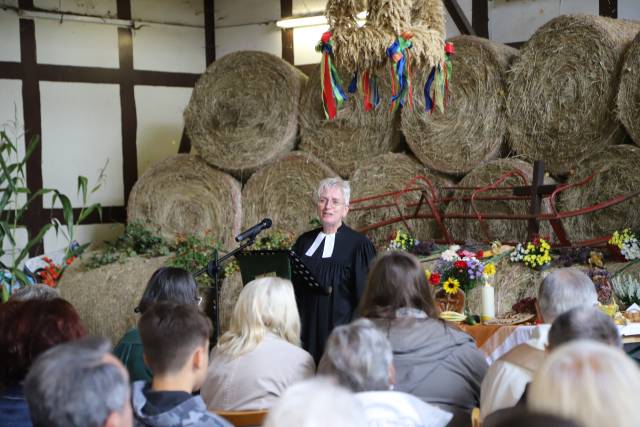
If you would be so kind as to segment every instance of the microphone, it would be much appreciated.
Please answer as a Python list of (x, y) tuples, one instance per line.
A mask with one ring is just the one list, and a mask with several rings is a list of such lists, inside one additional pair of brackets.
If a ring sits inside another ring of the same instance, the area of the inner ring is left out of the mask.
[(264, 218), (261, 222), (255, 225), (239, 234), (235, 238), (236, 242), (240, 242), (249, 239), (253, 239), (262, 231), (271, 227), (272, 225), (272, 220), (269, 218)]

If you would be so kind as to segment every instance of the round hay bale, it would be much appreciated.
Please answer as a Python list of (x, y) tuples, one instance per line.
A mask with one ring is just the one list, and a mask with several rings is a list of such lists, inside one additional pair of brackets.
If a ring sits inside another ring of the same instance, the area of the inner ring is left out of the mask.
[(259, 167), (275, 160), (294, 148), (298, 123), (298, 105), (301, 88), (306, 80), (305, 75), (279, 57), (262, 52), (242, 51), (227, 55), (212, 63), (196, 84), (184, 115), (186, 129), (194, 147), (207, 162), (242, 179), (246, 178)]
[(266, 217), (272, 218), (273, 224), (273, 231), (287, 232), (296, 235), (311, 228), (309, 222), (317, 216), (315, 207), (314, 194), (321, 179), (337, 175), (333, 171), (320, 161), (310, 154), (302, 152), (292, 152), (282, 159), (259, 170), (248, 180), (242, 192), (244, 209), (243, 228), (250, 227)]
[[(364, 110), (362, 91), (349, 95), (349, 99), (331, 122), (325, 118), (321, 93), (320, 68), (317, 67), (302, 91), (300, 111), (300, 132), (301, 138), (300, 149), (315, 155), (344, 178), (349, 177), (355, 169), (357, 163), (396, 149), (400, 141), (399, 134), (396, 130), (396, 113), (389, 111), (388, 104), (391, 95), (388, 74), (380, 71), (377, 79), (380, 97), (380, 103), (376, 109), (368, 112)], [(340, 72), (343, 83), (348, 84), (352, 77), (348, 72)]]
[(453, 72), (450, 84), (450, 99), (443, 114), (437, 110), (430, 114), (425, 111), (425, 99), (421, 92), (431, 69), (423, 69), (416, 73), (417, 78), (414, 83), (414, 108), (403, 108), (401, 126), (408, 145), (419, 160), (430, 169), (453, 175), (464, 175), (480, 164), (499, 157), (506, 132), (506, 73), (510, 63), (517, 55), (517, 50), (502, 44), (485, 39), (471, 36), (460, 36), (449, 40), (455, 45), (456, 53), (452, 58)]
[(127, 212), (129, 222), (137, 221), (158, 230), (161, 236), (170, 241), (178, 235), (187, 235), (192, 234), (201, 235), (210, 230), (221, 242), (224, 248), (233, 244), (234, 236), (240, 232), (241, 218), (241, 190), (239, 182), (230, 176), (211, 167), (199, 157), (187, 154), (180, 154), (164, 160), (150, 167), (136, 183), (133, 188), (128, 201)]
[(87, 270), (83, 261), (91, 256), (90, 251), (70, 266), (64, 273), (58, 286), (62, 297), (69, 301), (76, 308), (89, 335), (103, 336), (109, 338), (114, 346), (120, 340), (126, 331), (136, 325), (139, 316), (134, 313), (134, 309), (137, 305), (151, 275), (159, 268), (165, 265), (167, 257), (148, 258), (137, 256), (127, 258), (124, 262), (111, 264), (94, 269)]
[[(577, 183), (594, 173), (598, 172), (592, 180), (584, 186), (569, 189), (560, 193), (559, 210), (564, 211), (575, 210), (605, 201), (615, 197), (640, 190), (640, 176), (637, 171), (640, 164), (640, 148), (632, 145), (617, 145), (602, 153), (596, 153), (579, 164), (573, 174), (569, 178), (568, 183)], [(586, 240), (610, 234), (614, 231), (628, 227), (634, 229), (640, 228), (640, 197), (635, 197), (624, 202), (599, 211), (561, 220), (571, 241)]]
[(544, 160), (548, 170), (553, 174), (565, 174), (592, 153), (605, 150), (608, 146), (621, 142), (625, 134), (615, 116), (615, 99), (618, 87), (618, 77), (624, 52), (640, 28), (640, 23), (587, 15), (567, 15), (556, 18), (539, 28), (521, 50), (520, 59), (514, 63), (508, 78), (509, 91), (507, 102), (509, 140), (513, 149), (531, 160)]
[[(457, 185), (461, 187), (482, 187), (497, 181), (504, 173), (515, 170), (519, 171), (525, 175), (530, 184), (533, 173), (533, 166), (519, 159), (508, 158), (510, 159), (497, 159), (479, 166), (466, 175)], [(527, 237), (527, 222), (523, 220), (486, 220), (492, 240), (498, 240), (511, 242), (518, 241), (525, 241)], [(444, 221), (455, 240), (468, 240), (483, 241), (487, 239), (478, 221), (474, 219), (461, 219), (449, 218)], [(525, 200), (478, 200), (476, 205), (480, 213), (505, 214), (527, 214), (529, 210), (529, 202)], [(466, 213), (471, 215), (474, 211), (470, 201), (456, 200), (450, 202), (445, 211), (445, 216), (454, 213)], [(520, 178), (513, 176), (506, 179), (500, 186), (519, 186), (524, 184)], [(512, 196), (512, 190), (502, 190), (485, 192), (482, 196)], [(472, 190), (456, 190), (452, 197), (471, 197)], [(550, 227), (548, 223), (543, 221), (541, 225), (541, 234), (546, 235), (550, 234)], [(545, 178), (545, 183), (550, 184), (554, 182), (551, 178)], [(543, 203), (543, 212), (547, 211), (548, 205)]]
[[(351, 200), (390, 192), (403, 190), (411, 179), (419, 175), (425, 176), (433, 181), (436, 186), (452, 184), (446, 179), (433, 174), (414, 158), (402, 153), (387, 153), (368, 160), (359, 164), (351, 179)], [(346, 222), (356, 229), (360, 229), (364, 227), (400, 215), (395, 206), (378, 209), (357, 210), (358, 205), (353, 205)], [(375, 245), (379, 247), (386, 247), (396, 230), (405, 228), (403, 221), (371, 230), (366, 233)], [(407, 222), (414, 236), (421, 240), (432, 238), (439, 234), (435, 222), (427, 219), (414, 219)], [(389, 203), (393, 203), (393, 199), (385, 198), (364, 203), (368, 205), (377, 205)], [(413, 194), (409, 197), (403, 198), (401, 204), (416, 202), (420, 199), (420, 194)], [(403, 213), (412, 213), (415, 208), (399, 206)], [(428, 211), (428, 205), (421, 209)]]
[(243, 284), (240, 272), (238, 271), (224, 278), (221, 284), (220, 289), (220, 336), (229, 329), (234, 307), (243, 288)]
[(638, 33), (625, 55), (620, 78), (620, 84), (617, 97), (618, 117), (635, 143), (640, 146), (640, 40), (640, 33)]

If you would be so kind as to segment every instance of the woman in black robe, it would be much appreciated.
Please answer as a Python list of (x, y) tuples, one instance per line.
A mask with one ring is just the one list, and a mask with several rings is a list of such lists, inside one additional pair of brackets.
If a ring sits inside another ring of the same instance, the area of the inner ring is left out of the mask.
[(343, 220), (348, 212), (350, 191), (349, 183), (339, 178), (327, 178), (320, 183), (317, 195), (317, 211), (322, 227), (302, 234), (297, 240), (293, 249), (310, 271), (322, 289), (318, 290), (308, 287), (296, 280), (295, 286), (296, 296), (301, 318), (301, 337), (304, 348), (313, 356), (317, 363), (323, 354), (325, 342), (333, 328), (351, 321), (365, 287), (369, 265), (377, 253), (369, 238), (344, 225)]

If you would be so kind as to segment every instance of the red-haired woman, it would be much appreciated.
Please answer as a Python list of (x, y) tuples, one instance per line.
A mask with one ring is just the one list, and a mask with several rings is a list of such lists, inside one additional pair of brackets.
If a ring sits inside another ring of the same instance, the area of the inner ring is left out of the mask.
[(28, 407), (22, 391), (22, 383), (32, 363), (37, 356), (57, 344), (77, 339), (85, 335), (85, 330), (74, 307), (65, 300), (57, 298), (49, 300), (10, 301), (0, 305), (0, 371), (0, 427), (10, 426), (14, 427), (31, 426)]

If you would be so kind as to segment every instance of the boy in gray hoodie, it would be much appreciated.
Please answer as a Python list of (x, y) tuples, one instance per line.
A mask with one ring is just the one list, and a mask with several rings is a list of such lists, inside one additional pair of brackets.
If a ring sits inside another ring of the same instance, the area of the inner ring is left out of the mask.
[(200, 396), (193, 396), (192, 392), (199, 390), (205, 378), (208, 365), (208, 346), (212, 328), (210, 320), (194, 306), (177, 304), (173, 302), (159, 302), (144, 312), (139, 322), (139, 330), (144, 350), (145, 363), (152, 369), (153, 377), (151, 384), (140, 381), (133, 383), (132, 403), (136, 426), (163, 427), (232, 427), (227, 421), (220, 417), (207, 411), (206, 406)]

